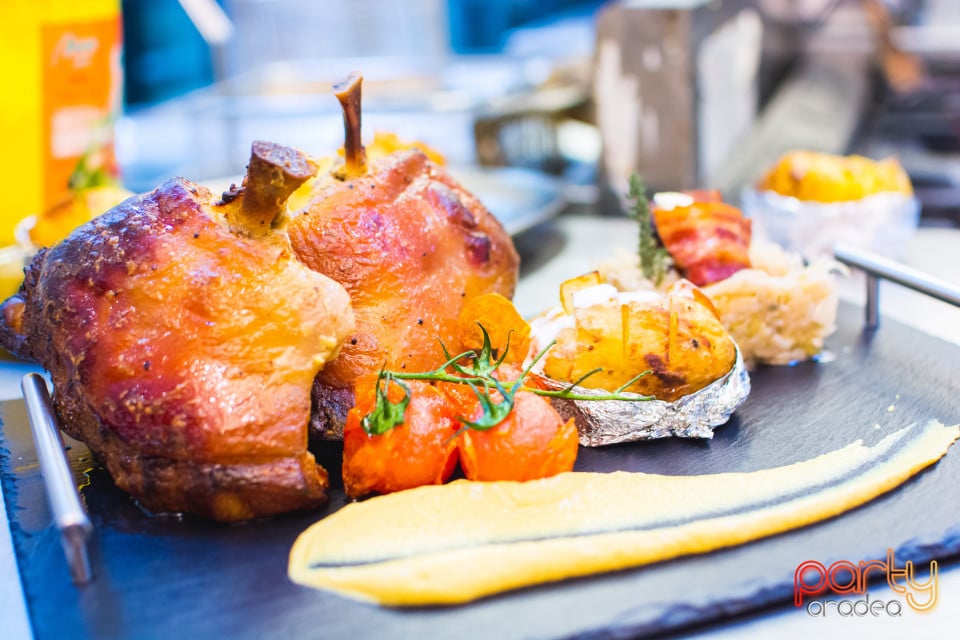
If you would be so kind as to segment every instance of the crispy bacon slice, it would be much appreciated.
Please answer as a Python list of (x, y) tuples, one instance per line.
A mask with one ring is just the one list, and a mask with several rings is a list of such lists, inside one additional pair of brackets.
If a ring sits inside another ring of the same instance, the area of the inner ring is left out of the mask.
[(653, 207), (654, 222), (662, 242), (685, 277), (697, 285), (702, 286), (725, 279), (740, 270), (751, 266), (748, 253), (751, 237), (751, 221), (736, 207), (722, 202), (715, 191), (686, 192), (694, 201), (689, 204), (679, 204), (670, 208)]

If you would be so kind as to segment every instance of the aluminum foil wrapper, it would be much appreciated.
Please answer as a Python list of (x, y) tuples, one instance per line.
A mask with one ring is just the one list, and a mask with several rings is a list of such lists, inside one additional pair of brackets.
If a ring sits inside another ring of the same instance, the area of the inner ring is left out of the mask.
[[(638, 401), (602, 400), (598, 401), (551, 398), (553, 405), (565, 420), (571, 417), (575, 419), (581, 445), (593, 447), (640, 440), (647, 440), (674, 436), (688, 438), (713, 438), (713, 427), (724, 424), (749, 395), (751, 386), (747, 370), (738, 347), (734, 365), (729, 372), (702, 389), (672, 402), (658, 400)], [(567, 388), (570, 384), (541, 376), (537, 377), (548, 389), (559, 390)], [(572, 390), (579, 395), (604, 395), (607, 391), (576, 386)]]

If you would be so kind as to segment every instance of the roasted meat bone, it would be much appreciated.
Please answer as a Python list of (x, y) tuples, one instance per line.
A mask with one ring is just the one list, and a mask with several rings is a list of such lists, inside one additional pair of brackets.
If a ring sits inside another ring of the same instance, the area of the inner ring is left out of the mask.
[(440, 166), (415, 149), (397, 152), (378, 160), (367, 161), (359, 141), (360, 76), (354, 76), (335, 87), (345, 111), (345, 164), (315, 181), (309, 205), (291, 219), (287, 228), (294, 251), (305, 264), (343, 284), (350, 294), (357, 321), (356, 329), (337, 357), (320, 373), (314, 388), (311, 430), (323, 439), (340, 439), (347, 412), (354, 404), (353, 383), (360, 375), (387, 369), (426, 372), (446, 361), (441, 341), (451, 353), (461, 352), (458, 317), (466, 302), (474, 296), (493, 291), (511, 298), (518, 275), (519, 259), (511, 239), (495, 217)]
[(285, 233), (271, 229), (288, 195), (315, 171), (313, 165), (297, 151), (257, 142), (243, 186), (218, 198), (205, 188), (179, 178), (164, 183), (153, 192), (133, 198), (82, 227), (62, 243), (37, 255), (27, 269), (23, 289), (3, 304), (0, 343), (15, 354), (36, 360), (51, 373), (55, 390), (55, 405), (65, 432), (85, 442), (106, 465), (117, 484), (152, 512), (192, 512), (227, 522), (315, 507), (326, 501), (327, 475), (306, 448), (312, 379), (354, 329), (349, 297), (341, 285), (301, 264), (294, 256)]

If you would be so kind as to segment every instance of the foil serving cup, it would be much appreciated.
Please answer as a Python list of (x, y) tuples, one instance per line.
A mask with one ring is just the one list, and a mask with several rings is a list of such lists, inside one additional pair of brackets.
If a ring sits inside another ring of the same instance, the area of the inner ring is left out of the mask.
[[(586, 400), (559, 398), (551, 398), (551, 402), (564, 419), (574, 418), (579, 434), (580, 445), (594, 447), (641, 440), (649, 440), (674, 436), (686, 438), (712, 438), (714, 428), (727, 422), (734, 411), (746, 400), (751, 388), (749, 375), (738, 347), (735, 362), (729, 372), (700, 390), (672, 402), (657, 400)], [(570, 383), (552, 379), (535, 373), (538, 380), (549, 390), (562, 390), (570, 387)], [(580, 395), (604, 395), (610, 391), (574, 386), (571, 391)]]
[(782, 246), (807, 258), (832, 257), (834, 245), (839, 241), (895, 258), (900, 256), (919, 222), (920, 205), (917, 198), (900, 193), (878, 193), (858, 200), (823, 203), (803, 200), (769, 191), (758, 191), (751, 187), (744, 187), (741, 196), (744, 213), (757, 223), (755, 231)]

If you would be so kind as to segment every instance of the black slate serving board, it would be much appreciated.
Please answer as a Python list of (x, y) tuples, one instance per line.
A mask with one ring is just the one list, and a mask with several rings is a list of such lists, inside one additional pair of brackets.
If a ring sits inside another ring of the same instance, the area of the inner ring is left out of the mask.
[[(626, 571), (522, 590), (459, 607), (404, 610), (378, 608), (294, 585), (286, 577), (286, 557), (293, 540), (308, 524), (345, 504), (341, 488), (335, 485), (330, 506), (323, 511), (225, 527), (194, 519), (148, 518), (92, 463), (84, 446), (73, 442), (69, 454), (79, 479), (90, 482), (81, 490), (96, 530), (92, 548), (93, 584), (77, 589), (71, 584), (56, 531), (51, 525), (23, 403), (3, 402), (0, 473), (32, 627), (37, 639), (216, 637), (247, 638), (473, 638), (629, 637), (674, 630), (773, 605), (791, 606), (793, 573), (799, 562), (884, 558), (888, 547), (896, 550), (898, 563), (948, 559), (960, 553), (960, 508), (953, 497), (960, 482), (960, 450), (952, 449), (942, 461), (898, 489), (838, 518), (743, 546)], [(903, 426), (936, 418), (948, 424), (960, 423), (960, 348), (888, 320), (876, 333), (862, 330), (860, 310), (842, 304), (838, 333), (829, 340), (830, 361), (754, 371), (752, 396), (711, 441), (672, 440), (581, 450), (576, 469), (606, 471), (620, 469), (682, 475), (768, 468), (804, 460), (862, 438), (870, 443)], [(339, 475), (338, 447), (329, 445), (319, 456), (334, 478)]]

